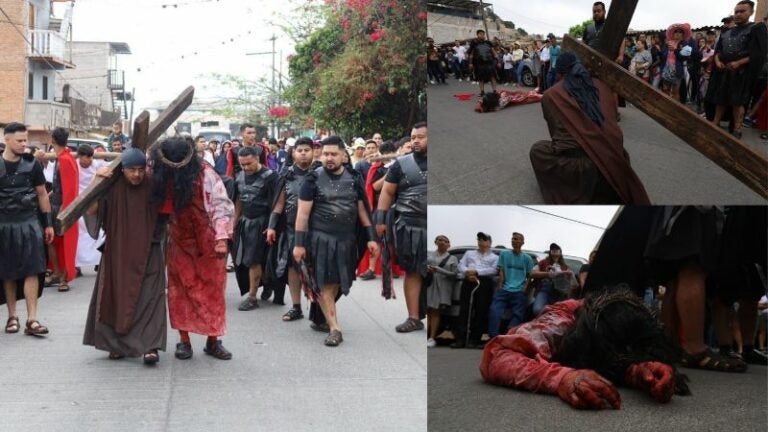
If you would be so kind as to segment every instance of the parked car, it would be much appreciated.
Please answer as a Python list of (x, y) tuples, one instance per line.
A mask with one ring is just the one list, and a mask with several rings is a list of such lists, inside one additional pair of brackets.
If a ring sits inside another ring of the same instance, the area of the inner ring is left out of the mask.
[(220, 143), (231, 140), (233, 136), (229, 130), (221, 129), (202, 129), (197, 133), (205, 138), (208, 143), (212, 140), (216, 140)]
[(100, 148), (105, 151), (107, 150), (106, 143), (103, 141), (93, 139), (75, 138), (69, 138), (67, 143), (67, 147), (74, 153), (76, 152), (78, 147), (83, 144), (87, 144), (94, 148), (94, 150)]
[(529, 58), (524, 58), (521, 62), (523, 66), (523, 70), (521, 76), (522, 84), (528, 87), (536, 87), (536, 76), (533, 72), (533, 61)]

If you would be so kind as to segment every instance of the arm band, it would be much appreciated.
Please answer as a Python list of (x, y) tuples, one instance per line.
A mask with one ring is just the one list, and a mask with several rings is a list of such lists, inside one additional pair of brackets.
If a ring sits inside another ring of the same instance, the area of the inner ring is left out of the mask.
[(373, 223), (374, 225), (385, 224), (386, 222), (387, 210), (384, 210), (378, 209), (374, 212), (373, 217)]
[(271, 212), (268, 224), (268, 229), (276, 229), (281, 213)]
[(47, 228), (55, 226), (53, 224), (53, 222), (52, 213), (48, 212), (50, 213), (43, 213), (43, 221), (42, 219), (43, 224), (43, 228)]
[(294, 241), (294, 245), (298, 247), (306, 247), (306, 245), (307, 231), (297, 231), (295, 232)]
[(368, 241), (372, 241), (376, 242), (377, 240), (377, 234), (374, 226), (372, 225), (368, 225), (370, 226), (365, 227), (368, 237)]

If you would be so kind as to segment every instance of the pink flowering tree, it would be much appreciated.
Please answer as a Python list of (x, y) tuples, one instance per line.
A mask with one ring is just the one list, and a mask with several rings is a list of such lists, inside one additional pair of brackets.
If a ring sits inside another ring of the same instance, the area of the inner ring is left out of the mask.
[(297, 44), (295, 53), (288, 58), (291, 84), (286, 94), (293, 114), (313, 119), (319, 127), (332, 129), (346, 136), (359, 135), (369, 136), (375, 132), (381, 132), (387, 138), (397, 138), (410, 132), (411, 124), (426, 118), (425, 94), (426, 80), (426, 65), (424, 44), (426, 37), (426, 14), (424, 2), (409, 0), (325, 0), (319, 9), (324, 16), (324, 24), (318, 27), (305, 39)]

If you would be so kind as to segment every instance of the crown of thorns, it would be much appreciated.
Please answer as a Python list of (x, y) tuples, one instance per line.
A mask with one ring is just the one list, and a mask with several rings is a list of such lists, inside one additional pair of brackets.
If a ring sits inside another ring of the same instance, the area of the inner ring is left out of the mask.
[(621, 290), (603, 293), (592, 298), (585, 306), (586, 310), (594, 324), (594, 328), (597, 329), (600, 315), (609, 305), (616, 303), (625, 303), (641, 309), (653, 317), (654, 314), (637, 295), (627, 289), (619, 289)]
[(161, 163), (172, 168), (180, 168), (186, 166), (190, 162), (192, 158), (195, 154), (195, 150), (192, 143), (188, 143), (189, 151), (185, 158), (179, 162), (174, 162), (168, 159), (165, 155), (161, 146), (158, 147), (158, 155), (159, 153)]

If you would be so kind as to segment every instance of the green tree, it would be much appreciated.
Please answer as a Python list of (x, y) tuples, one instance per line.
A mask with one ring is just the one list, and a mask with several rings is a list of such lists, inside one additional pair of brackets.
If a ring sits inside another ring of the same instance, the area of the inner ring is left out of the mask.
[(296, 54), (289, 58), (290, 85), (285, 94), (293, 112), (303, 118), (305, 124), (317, 124), (319, 128), (331, 129), (347, 138), (357, 135), (369, 136), (377, 131), (389, 138), (404, 136), (415, 122), (426, 118), (425, 90), (426, 80), (424, 43), (426, 36), (426, 14), (424, 3), (405, 0), (326, 0), (321, 10), (325, 22), (296, 46)]
[(520, 35), (522, 36), (526, 36), (529, 34), (522, 28), (518, 28), (517, 30)]
[(575, 38), (581, 38), (589, 25), (593, 24), (593, 20), (589, 19), (581, 23), (573, 26), (569, 28), (568, 34)]

